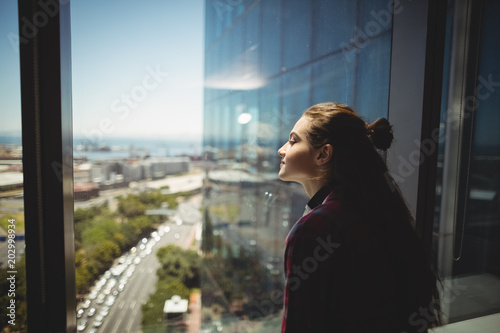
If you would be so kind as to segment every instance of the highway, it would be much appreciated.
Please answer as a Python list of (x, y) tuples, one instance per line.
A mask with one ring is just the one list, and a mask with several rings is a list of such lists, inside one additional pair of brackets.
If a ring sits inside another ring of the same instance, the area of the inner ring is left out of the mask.
[[(118, 292), (115, 302), (109, 308), (109, 314), (104, 317), (100, 326), (94, 328), (94, 323), (101, 310), (105, 305), (107, 298), (103, 304), (97, 304), (98, 297), (92, 300), (88, 308), (84, 310), (82, 317), (77, 320), (80, 325), (84, 319), (88, 321), (86, 327), (78, 332), (135, 333), (141, 332), (142, 304), (146, 302), (150, 294), (155, 291), (157, 278), (156, 272), (159, 267), (159, 263), (154, 252), (159, 248), (170, 244), (174, 244), (186, 248), (190, 247), (197, 231), (201, 224), (201, 220), (194, 224), (169, 222), (163, 225), (159, 230), (170, 229), (161, 236), (160, 232), (156, 242), (151, 237), (145, 244), (145, 250), (137, 249), (135, 254), (127, 254), (121, 260), (125, 262), (132, 261), (122, 275), (116, 278), (112, 276), (106, 279), (106, 284), (113, 279), (117, 280), (116, 285), (108, 291), (112, 295), (123, 281), (122, 276), (127, 275), (127, 271), (130, 267), (134, 267), (134, 271), (131, 274), (121, 292)], [(179, 211), (183, 211), (188, 212), (196, 207), (191, 203), (180, 204)], [(87, 317), (91, 308), (95, 308), (96, 312), (93, 316)], [(148, 244), (156, 243), (151, 247), (151, 253), (147, 254)], [(107, 285), (103, 285), (98, 293), (103, 293)], [(188, 216), (193, 216), (194, 212), (189, 212)], [(134, 259), (138, 262), (134, 264)], [(83, 304), (79, 304), (80, 309)], [(178, 216), (182, 219), (182, 215)]]

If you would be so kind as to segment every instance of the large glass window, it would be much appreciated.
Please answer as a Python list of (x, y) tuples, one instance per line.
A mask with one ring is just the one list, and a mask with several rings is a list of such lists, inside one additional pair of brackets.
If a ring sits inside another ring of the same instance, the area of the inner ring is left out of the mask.
[[(71, 4), (73, 90), (75, 249), (77, 316), (78, 332), (166, 332), (188, 327), (192, 331), (198, 331), (201, 320), (200, 305), (200, 263), (199, 246), (202, 212), (201, 203), (202, 171), (200, 164), (203, 121), (210, 130), (203, 134), (210, 145), (225, 153), (231, 149), (236, 133), (233, 129), (227, 95), (214, 93), (212, 97), (220, 103), (210, 105), (214, 118), (202, 116), (203, 102), (203, 2), (137, 1), (76, 1)], [(226, 39), (214, 49), (215, 54), (225, 58), (212, 60), (212, 69), (207, 65), (207, 76), (219, 62), (228, 64), (228, 71), (240, 74), (243, 67), (241, 60), (243, 43), (231, 36), (243, 33), (243, 26), (240, 22), (238, 29), (225, 35)], [(209, 6), (214, 24), (237, 9), (229, 5), (221, 7)], [(223, 33), (224, 25), (218, 24), (206, 36), (207, 40), (215, 40)]]
[[(500, 170), (500, 136), (498, 132), (500, 96), (500, 67), (496, 60), (500, 55), (500, 43), (495, 35), (500, 27), (497, 17), (500, 7), (499, 1), (482, 1), (478, 2), (450, 1), (448, 16), (444, 83), (439, 146), (439, 173), (438, 178), (434, 246), (439, 271), (444, 280), (443, 303), (445, 318), (449, 323), (500, 312), (500, 235), (499, 212)], [(428, 142), (425, 149), (434, 149), (436, 143)]]
[(0, 69), (2, 76), (0, 83), (0, 222), (0, 305), (2, 315), (0, 319), (0, 331), (7, 331), (26, 332), (26, 313), (27, 309), (26, 296), (25, 247), (24, 235), (25, 227), (23, 192), (23, 178), (21, 116), (19, 45), (17, 2), (13, 1), (2, 1), (0, 5), (0, 33), (2, 37), (0, 41)]
[[(206, 81), (211, 86), (205, 90), (204, 128), (205, 138), (204, 145), (206, 161), (202, 250), (204, 255), (201, 285), (202, 299), (202, 327), (240, 332), (277, 332), (280, 326), (283, 291), (283, 248), (287, 233), (303, 212), (307, 198), (301, 187), (295, 184), (281, 182), (277, 176), (279, 161), (277, 150), (288, 138), (290, 130), (306, 108), (315, 103), (334, 101), (352, 105), (369, 120), (387, 116), (391, 41), (392, 10), (385, 1), (372, 2), (364, 1), (287, 1), (271, 0), (249, 2), (246, 8), (233, 17), (221, 35), (215, 39), (206, 39), (205, 51)], [(205, 31), (210, 32), (222, 23), (211, 8), (212, 2), (206, 1)], [(241, 56), (219, 46), (232, 44), (234, 40), (243, 42), (245, 55)], [(238, 133), (235, 155), (225, 151), (229, 145), (225, 141), (230, 133)], [(246, 66), (243, 78), (228, 70), (229, 65), (240, 61)], [(225, 84), (215, 86), (213, 78)], [(245, 22), (243, 32), (239, 22)], [(259, 78), (255, 82), (248, 78)]]

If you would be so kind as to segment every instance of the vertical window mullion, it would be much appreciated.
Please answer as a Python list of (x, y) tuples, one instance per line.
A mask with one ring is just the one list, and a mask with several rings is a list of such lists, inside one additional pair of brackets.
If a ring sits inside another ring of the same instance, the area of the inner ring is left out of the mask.
[(33, 0), (31, 1), (18, 1), (19, 17), (21, 79), (22, 126), (24, 174), (24, 195), (26, 222), (26, 250), (28, 317), (28, 327), (39, 332), (67, 332), (76, 330), (74, 264), (73, 218), (72, 138), (70, 52), (69, 1), (47, 4)]

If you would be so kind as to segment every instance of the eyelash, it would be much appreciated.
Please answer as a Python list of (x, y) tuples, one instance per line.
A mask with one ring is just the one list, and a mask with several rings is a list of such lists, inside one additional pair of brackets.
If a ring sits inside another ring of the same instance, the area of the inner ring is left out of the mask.
[(297, 142), (293, 139), (291, 139), (287, 141), (292, 145)]

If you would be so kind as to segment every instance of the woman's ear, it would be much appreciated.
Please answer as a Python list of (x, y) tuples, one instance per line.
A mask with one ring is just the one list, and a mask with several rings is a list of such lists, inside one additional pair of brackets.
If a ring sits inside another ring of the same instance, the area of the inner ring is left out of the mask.
[(333, 155), (333, 146), (330, 144), (326, 144), (319, 148), (318, 154), (316, 160), (316, 164), (319, 166), (323, 165), (329, 162), (331, 159)]

